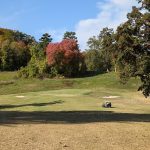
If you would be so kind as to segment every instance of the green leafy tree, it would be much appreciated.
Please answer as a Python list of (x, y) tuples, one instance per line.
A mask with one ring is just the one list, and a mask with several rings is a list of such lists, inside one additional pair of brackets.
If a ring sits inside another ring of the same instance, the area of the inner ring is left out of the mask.
[(44, 33), (46, 34), (43, 34), (41, 38), (39, 39), (40, 43), (39, 41), (41, 48), (43, 48), (45, 50), (47, 46), (50, 42), (52, 42), (51, 34), (50, 36), (48, 33)]
[(85, 62), (87, 69), (87, 71), (91, 71), (98, 72), (102, 71), (102, 65), (101, 58), (100, 54), (98, 50), (93, 50), (95, 49), (86, 51), (85, 56)]
[(113, 35), (114, 33), (112, 29), (104, 28), (96, 38), (96, 36), (90, 37), (87, 43), (89, 48), (87, 53), (85, 54), (88, 56), (84, 57), (87, 59), (85, 59), (88, 71), (90, 69), (97, 71), (104, 71), (102, 72), (110, 71), (112, 66), (112, 59), (111, 54), (113, 54), (112, 51), (114, 48), (113, 44), (114, 40), (114, 36)]
[(14, 31), (13, 34), (13, 41), (19, 41), (17, 42), (21, 41), (25, 43), (25, 45), (30, 45), (36, 42), (35, 38), (33, 36), (29, 35), (26, 34), (19, 31)]
[(101, 61), (100, 50), (99, 52), (100, 48), (100, 44), (99, 41), (96, 36), (94, 36), (90, 38), (89, 39), (87, 43), (87, 44), (89, 48), (89, 49), (86, 50), (85, 55), (85, 63), (87, 68), (87, 72), (88, 71), (100, 72), (101, 68)]
[(4, 70), (8, 70), (6, 71), (13, 70), (14, 66), (13, 57), (14, 59), (14, 53), (10, 47), (10, 42), (11, 41), (7, 40), (4, 42), (3, 43), (1, 50), (1, 69)]
[(27, 66), (26, 67), (22, 67), (18, 72), (18, 76), (20, 77), (31, 78), (35, 77), (42, 78), (44, 77), (47, 71), (47, 62), (46, 58), (44, 54), (44, 52), (41, 48), (41, 45), (39, 44), (35, 44), (30, 47), (31, 58)]
[(21, 32), (8, 29), (6, 29), (0, 28), (0, 70), (6, 71), (4, 70), (6, 70), (10, 71), (17, 70), (21, 67), (26, 66), (29, 61), (31, 56), (30, 57), (30, 52), (29, 47), (30, 49), (31, 44), (36, 43), (35, 39), (31, 36)]
[(74, 32), (70, 32), (66, 31), (64, 34), (63, 40), (64, 39), (72, 39), (77, 41), (76, 33)]
[(102, 58), (100, 59), (102, 59), (104, 63), (103, 66), (104, 70), (110, 71), (112, 67), (112, 63), (114, 63), (115, 66), (115, 64), (114, 53), (114, 36), (113, 36), (114, 34), (113, 29), (105, 28), (103, 28), (98, 37), (100, 45), (100, 53)]
[(13, 70), (17, 70), (21, 67), (22, 67), (26, 66), (29, 61), (31, 57), (29, 49), (25, 44), (25, 43), (21, 41), (19, 42), (14, 42), (16, 41), (12, 42), (11, 41), (10, 46), (11, 50), (14, 52), (14, 56), (13, 60), (14, 66)]
[[(142, 4), (142, 7), (139, 8), (133, 7), (132, 12), (127, 15), (128, 19), (128, 21), (118, 27), (116, 37), (117, 46), (118, 50), (118, 60), (120, 76), (122, 80), (126, 82), (130, 77), (135, 77), (137, 76), (141, 78), (142, 84), (138, 89), (143, 91), (143, 93), (146, 97), (150, 95), (150, 44), (150, 18), (149, 7), (150, 1), (144, 0), (139, 2), (143, 3)], [(143, 10), (144, 8), (144, 11), (140, 11)]]
[(90, 38), (89, 39), (87, 43), (87, 44), (89, 48), (89, 50), (100, 50), (101, 48), (100, 42), (98, 38), (95, 36), (94, 36)]

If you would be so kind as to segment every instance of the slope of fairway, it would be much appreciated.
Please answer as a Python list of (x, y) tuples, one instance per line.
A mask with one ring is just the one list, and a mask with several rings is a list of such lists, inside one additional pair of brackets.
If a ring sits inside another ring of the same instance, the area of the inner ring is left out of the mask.
[(19, 79), (15, 76), (17, 76), (17, 73), (15, 72), (4, 72), (0, 73), (0, 95), (9, 94), (22, 93), (29, 92), (46, 91), (60, 89), (98, 89), (100, 88), (105, 89), (106, 93), (107, 91), (107, 89), (112, 89), (116, 90), (120, 89), (130, 91), (137, 91), (138, 85), (139, 87), (140, 82), (139, 80), (134, 78), (132, 79), (124, 85), (120, 83), (118, 76), (114, 73), (108, 73), (95, 76), (91, 77), (78, 78), (62, 79), (42, 79), (44, 80), (36, 79)]

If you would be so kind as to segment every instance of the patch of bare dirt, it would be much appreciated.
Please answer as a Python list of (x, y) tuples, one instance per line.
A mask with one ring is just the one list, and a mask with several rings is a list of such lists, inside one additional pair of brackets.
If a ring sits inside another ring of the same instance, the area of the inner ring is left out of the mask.
[(24, 98), (26, 96), (19, 95), (15, 97), (19, 98)]
[(121, 97), (119, 96), (104, 96), (103, 98), (112, 99)]

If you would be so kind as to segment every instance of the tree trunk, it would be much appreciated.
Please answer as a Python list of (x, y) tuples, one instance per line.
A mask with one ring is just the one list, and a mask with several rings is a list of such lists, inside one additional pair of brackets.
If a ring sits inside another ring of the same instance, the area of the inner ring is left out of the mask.
[(117, 65), (115, 63), (114, 68), (115, 74), (117, 71)]

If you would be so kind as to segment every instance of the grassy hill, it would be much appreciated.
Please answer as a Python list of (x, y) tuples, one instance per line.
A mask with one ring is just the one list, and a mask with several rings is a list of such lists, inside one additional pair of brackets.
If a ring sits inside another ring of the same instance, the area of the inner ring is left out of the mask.
[(137, 91), (138, 85), (139, 87), (140, 82), (139, 80), (134, 78), (130, 80), (127, 84), (124, 85), (119, 82), (119, 79), (115, 73), (111, 73), (103, 74), (91, 77), (80, 78), (62, 79), (46, 79), (42, 80), (38, 79), (17, 79), (17, 73), (15, 72), (1, 72), (0, 75), (0, 95), (9, 94), (21, 93), (30, 92), (44, 91), (60, 89), (85, 89), (105, 89), (106, 91), (109, 90), (118, 90)]

